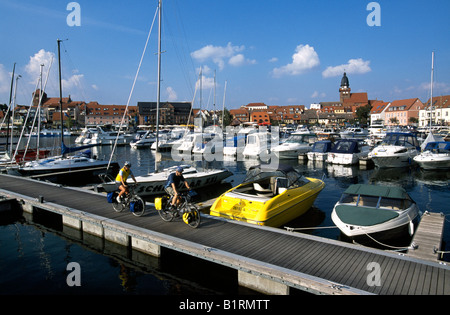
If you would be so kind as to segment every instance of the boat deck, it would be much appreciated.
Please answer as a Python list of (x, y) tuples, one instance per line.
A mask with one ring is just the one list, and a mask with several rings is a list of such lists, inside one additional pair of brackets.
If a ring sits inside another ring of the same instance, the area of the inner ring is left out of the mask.
[(402, 294), (450, 294), (450, 267), (446, 265), (373, 249), (363, 248), (350, 244), (328, 239), (290, 232), (279, 229), (263, 227), (216, 218), (205, 215), (199, 228), (192, 229), (180, 221), (164, 223), (152, 206), (148, 205), (148, 213), (142, 217), (136, 217), (127, 212), (119, 213), (114, 212), (111, 205), (107, 203), (105, 195), (79, 189), (66, 188), (56, 185), (8, 175), (0, 175), (0, 195), (21, 200), (39, 200), (41, 208), (56, 209), (60, 208), (62, 213), (69, 211), (77, 211), (81, 217), (84, 215), (98, 218), (98, 224), (114, 224), (114, 229), (126, 231), (130, 236), (139, 234), (141, 238), (146, 237), (159, 245), (236, 269), (241, 272), (258, 276), (291, 287), (315, 293), (334, 294), (381, 294), (385, 295)]

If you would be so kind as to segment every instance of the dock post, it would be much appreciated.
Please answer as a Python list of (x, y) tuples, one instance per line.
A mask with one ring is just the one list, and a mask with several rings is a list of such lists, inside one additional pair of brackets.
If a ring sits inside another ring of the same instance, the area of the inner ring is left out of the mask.
[(289, 286), (260, 276), (251, 274), (251, 273), (240, 270), (238, 270), (238, 283), (242, 286), (265, 294), (278, 295), (289, 295)]

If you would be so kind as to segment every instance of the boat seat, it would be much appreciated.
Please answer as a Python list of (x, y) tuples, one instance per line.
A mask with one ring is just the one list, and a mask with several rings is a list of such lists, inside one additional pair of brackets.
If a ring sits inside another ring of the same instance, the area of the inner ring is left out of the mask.
[(274, 195), (280, 194), (284, 192), (289, 187), (288, 183), (288, 179), (283, 177), (271, 177), (271, 181), (270, 179), (271, 185), (271, 189)]
[(271, 188), (270, 187), (270, 186), (266, 188), (262, 186), (263, 184), (254, 182), (256, 183), (253, 183), (253, 186), (255, 190), (257, 195), (259, 196), (268, 197), (273, 196), (273, 193)]

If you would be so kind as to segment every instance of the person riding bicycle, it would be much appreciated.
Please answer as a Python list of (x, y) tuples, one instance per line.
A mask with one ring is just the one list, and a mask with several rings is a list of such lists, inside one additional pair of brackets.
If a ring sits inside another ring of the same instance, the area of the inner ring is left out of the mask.
[(190, 189), (189, 185), (185, 179), (182, 174), (183, 173), (183, 169), (182, 167), (178, 167), (175, 173), (171, 173), (169, 176), (164, 188), (167, 193), (172, 197), (171, 207), (173, 208), (178, 206), (181, 202), (177, 188), (180, 184), (183, 181), (185, 185), (188, 190), (190, 190)]
[(128, 193), (128, 187), (126, 182), (128, 177), (131, 175), (131, 176), (135, 183), (137, 183), (137, 182), (131, 170), (131, 163), (127, 161), (128, 162), (125, 162), (124, 166), (119, 172), (115, 180), (119, 187), (120, 192), (117, 198), (117, 200), (120, 204), (121, 200), (121, 196), (125, 193), (129, 194)]

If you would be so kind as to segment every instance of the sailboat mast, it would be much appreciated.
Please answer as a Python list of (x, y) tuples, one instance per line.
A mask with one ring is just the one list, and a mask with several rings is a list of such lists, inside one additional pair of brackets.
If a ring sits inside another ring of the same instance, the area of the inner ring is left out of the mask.
[[(7, 152), (9, 144), (8, 145), (9, 137), (9, 131), (10, 133), (9, 127), (11, 112), (11, 107), (13, 91), (14, 81), (15, 71), (16, 63), (14, 63), (11, 81), (10, 94), (7, 115), (6, 119), (7, 123), (6, 145), (6, 152)], [(13, 133), (13, 126), (11, 129), (11, 133)], [(11, 141), (11, 152), (13, 144)]]
[(434, 77), (434, 50), (432, 53), (432, 59), (431, 76), (431, 90), (430, 107), (430, 132), (431, 134), (432, 123), (433, 105), (433, 87), (434, 81), (433, 83)]
[(158, 159), (157, 156), (159, 148), (159, 118), (160, 98), (160, 94), (161, 72), (161, 44), (162, 14), (162, 0), (159, 0), (159, 15), (158, 20), (159, 24), (158, 39), (158, 67), (157, 90), (157, 95), (156, 118), (156, 142), (155, 167), (155, 171), (156, 173), (158, 169), (157, 167), (157, 163)]
[(61, 133), (61, 145), (62, 147), (64, 143), (63, 130), (63, 112), (62, 91), (62, 87), (61, 68), (61, 63), (60, 50), (60, 46), (61, 40), (59, 39), (57, 40), (58, 48), (58, 52), (59, 72), (59, 94), (60, 92), (59, 99), (60, 113)]

